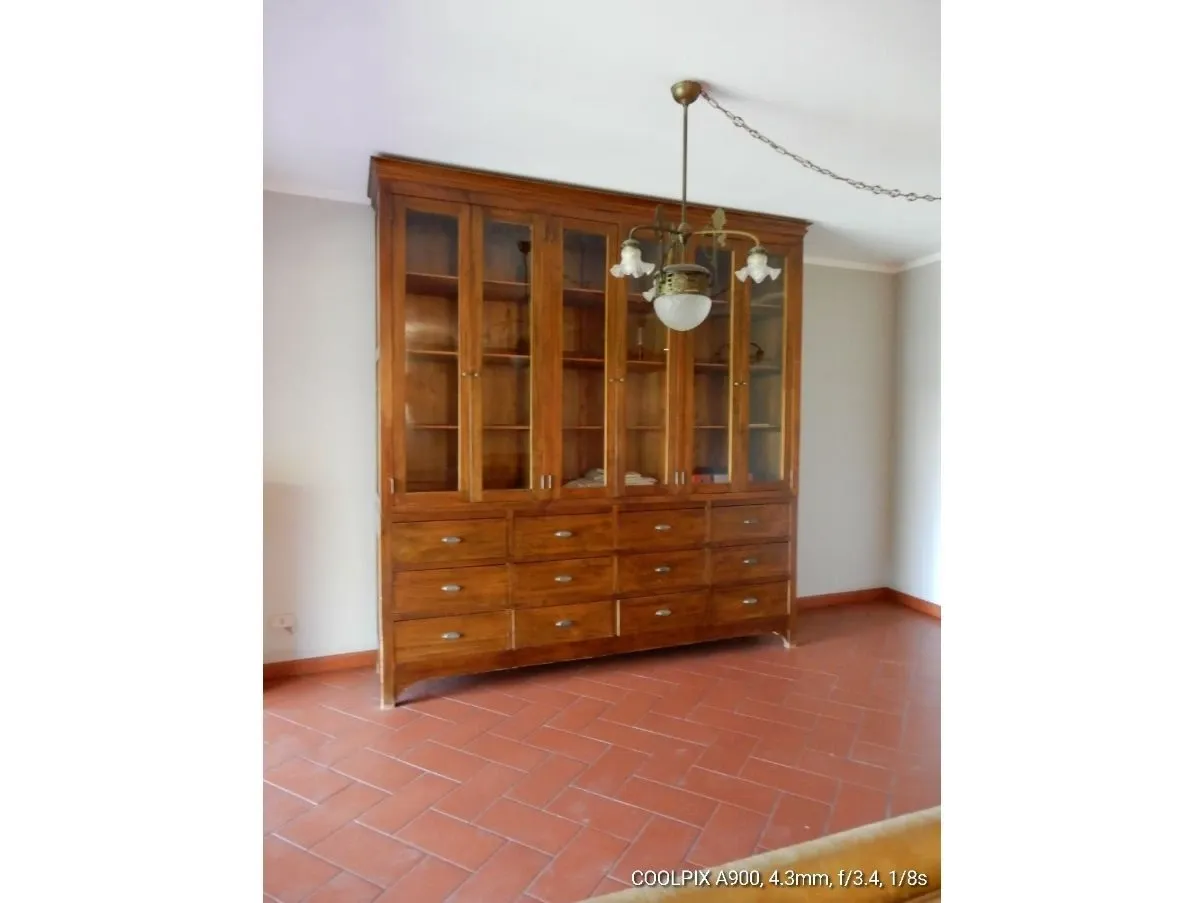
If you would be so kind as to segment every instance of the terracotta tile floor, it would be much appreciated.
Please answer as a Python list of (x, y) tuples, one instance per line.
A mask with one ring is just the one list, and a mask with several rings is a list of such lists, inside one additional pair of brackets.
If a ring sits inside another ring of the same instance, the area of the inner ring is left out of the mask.
[(886, 602), (800, 614), (805, 643), (788, 651), (774, 638), (743, 640), (425, 684), (411, 690), (407, 706), (381, 712), (371, 670), (336, 673), (291, 681), (264, 690), (264, 899), (293, 903), (574, 902), (626, 886), (632, 870), (710, 866), (940, 803), (940, 622)]

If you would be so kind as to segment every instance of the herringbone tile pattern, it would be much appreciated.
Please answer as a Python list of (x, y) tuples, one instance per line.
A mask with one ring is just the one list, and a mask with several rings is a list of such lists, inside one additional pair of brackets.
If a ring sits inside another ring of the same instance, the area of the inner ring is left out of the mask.
[(419, 685), (413, 701), (393, 711), (380, 711), (372, 671), (343, 672), (292, 681), (264, 689), (264, 899), (289, 903), (510, 903), (574, 903), (627, 885), (633, 870), (711, 866), (940, 803), (940, 622), (886, 603), (821, 610), (800, 615), (803, 644), (787, 651), (773, 638), (737, 641)]

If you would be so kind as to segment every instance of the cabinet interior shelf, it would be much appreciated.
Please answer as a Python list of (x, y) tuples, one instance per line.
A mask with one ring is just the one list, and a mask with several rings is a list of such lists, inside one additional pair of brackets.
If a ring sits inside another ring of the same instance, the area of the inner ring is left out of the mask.
[[(700, 361), (694, 361), (694, 368), (699, 371), (709, 371), (721, 373), (729, 372), (731, 366), (730, 362)], [(748, 365), (751, 372), (758, 373), (776, 374), (781, 373), (780, 365), (773, 363), (753, 363)]]
[[(408, 347), (407, 354), (414, 357), (431, 360), (444, 360), (450, 363), (456, 362), (460, 354), (459, 349)], [(516, 363), (521, 364), (530, 361), (531, 354), (502, 350), (487, 350), (481, 353), (484, 363)], [(606, 362), (604, 357), (567, 355), (562, 358), (563, 366), (578, 368), (603, 368)], [(649, 358), (647, 359), (631, 359), (626, 362), (628, 371), (652, 371), (666, 369), (666, 358)]]
[[(756, 423), (752, 423), (747, 426), (751, 430), (780, 430), (781, 426), (774, 424)], [(700, 430), (726, 430), (730, 427), (724, 424), (706, 425), (696, 424), (693, 429)]]
[[(459, 294), (459, 277), (454, 275), (427, 273), (408, 273), (406, 277), (406, 291), (411, 294), (456, 299)], [(486, 279), (482, 284), (484, 300), (489, 301), (529, 302), (532, 289), (530, 283), (505, 280)], [(569, 306), (599, 307), (605, 304), (606, 294), (605, 289), (564, 286), (562, 290), (564, 303)], [(640, 292), (630, 292), (627, 296), (628, 307), (632, 310), (652, 310), (652, 306)], [(718, 316), (730, 316), (731, 301), (725, 299), (712, 298), (712, 312)], [(750, 307), (755, 315), (759, 312), (772, 314), (781, 311), (780, 305), (751, 303)]]

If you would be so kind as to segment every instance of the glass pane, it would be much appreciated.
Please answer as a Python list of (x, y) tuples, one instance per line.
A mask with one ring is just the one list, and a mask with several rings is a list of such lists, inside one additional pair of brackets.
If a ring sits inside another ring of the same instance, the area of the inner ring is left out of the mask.
[(404, 306), (405, 360), (405, 487), (407, 492), (454, 491), (459, 488), (459, 223), (458, 217), (407, 210), (405, 223), (406, 275), (406, 296)]
[(532, 234), (529, 225), (498, 220), (486, 214), (484, 237), (481, 388), (483, 420), (482, 487), (487, 490), (532, 488), (531, 425), (531, 260)]
[(784, 479), (783, 430), (783, 367), (785, 343), (784, 294), (787, 275), (782, 254), (769, 253), (769, 267), (783, 270), (777, 280), (766, 279), (760, 283), (749, 281), (750, 311), (750, 342), (748, 483), (776, 482)]
[[(624, 454), (625, 485), (667, 485), (666, 450), (668, 439), (666, 411), (668, 384), (667, 364), (669, 340), (668, 331), (656, 316), (652, 305), (640, 294), (653, 286), (653, 278), (647, 276), (637, 279), (627, 278), (626, 321), (626, 342), (627, 356), (624, 422), (626, 426)], [(655, 262), (659, 259), (655, 240), (640, 239), (644, 262)]]
[(606, 383), (604, 370), (606, 343), (606, 291), (608, 260), (607, 236), (566, 228), (563, 240), (563, 269), (562, 454), (561, 473), (565, 488), (594, 488), (606, 486), (605, 462)]
[(696, 483), (730, 483), (731, 413), (730, 396), (733, 378), (731, 359), (731, 251), (705, 244), (698, 247), (695, 254), (695, 262), (712, 270), (712, 309), (706, 320), (691, 333), (694, 353), (694, 396), (693, 469), (691, 479)]

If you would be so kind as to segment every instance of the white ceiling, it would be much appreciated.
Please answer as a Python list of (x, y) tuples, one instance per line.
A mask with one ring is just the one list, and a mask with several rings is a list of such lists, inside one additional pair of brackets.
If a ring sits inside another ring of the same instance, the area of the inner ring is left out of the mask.
[[(671, 83), (689, 77), (708, 85), (719, 101), (788, 149), (848, 177), (921, 194), (940, 194), (940, 0), (758, 0), (745, 6), (725, 0), (695, 0), (686, 4), (649, 0), (264, 0), (265, 189), (366, 203), (368, 157), (386, 153), (621, 191), (675, 198), (680, 192), (680, 109), (668, 94)], [(689, 194), (691, 201), (809, 219), (816, 223), (807, 237), (806, 256), (893, 268), (940, 250), (940, 204), (879, 197), (815, 174), (757, 142), (700, 99), (690, 110)]]

